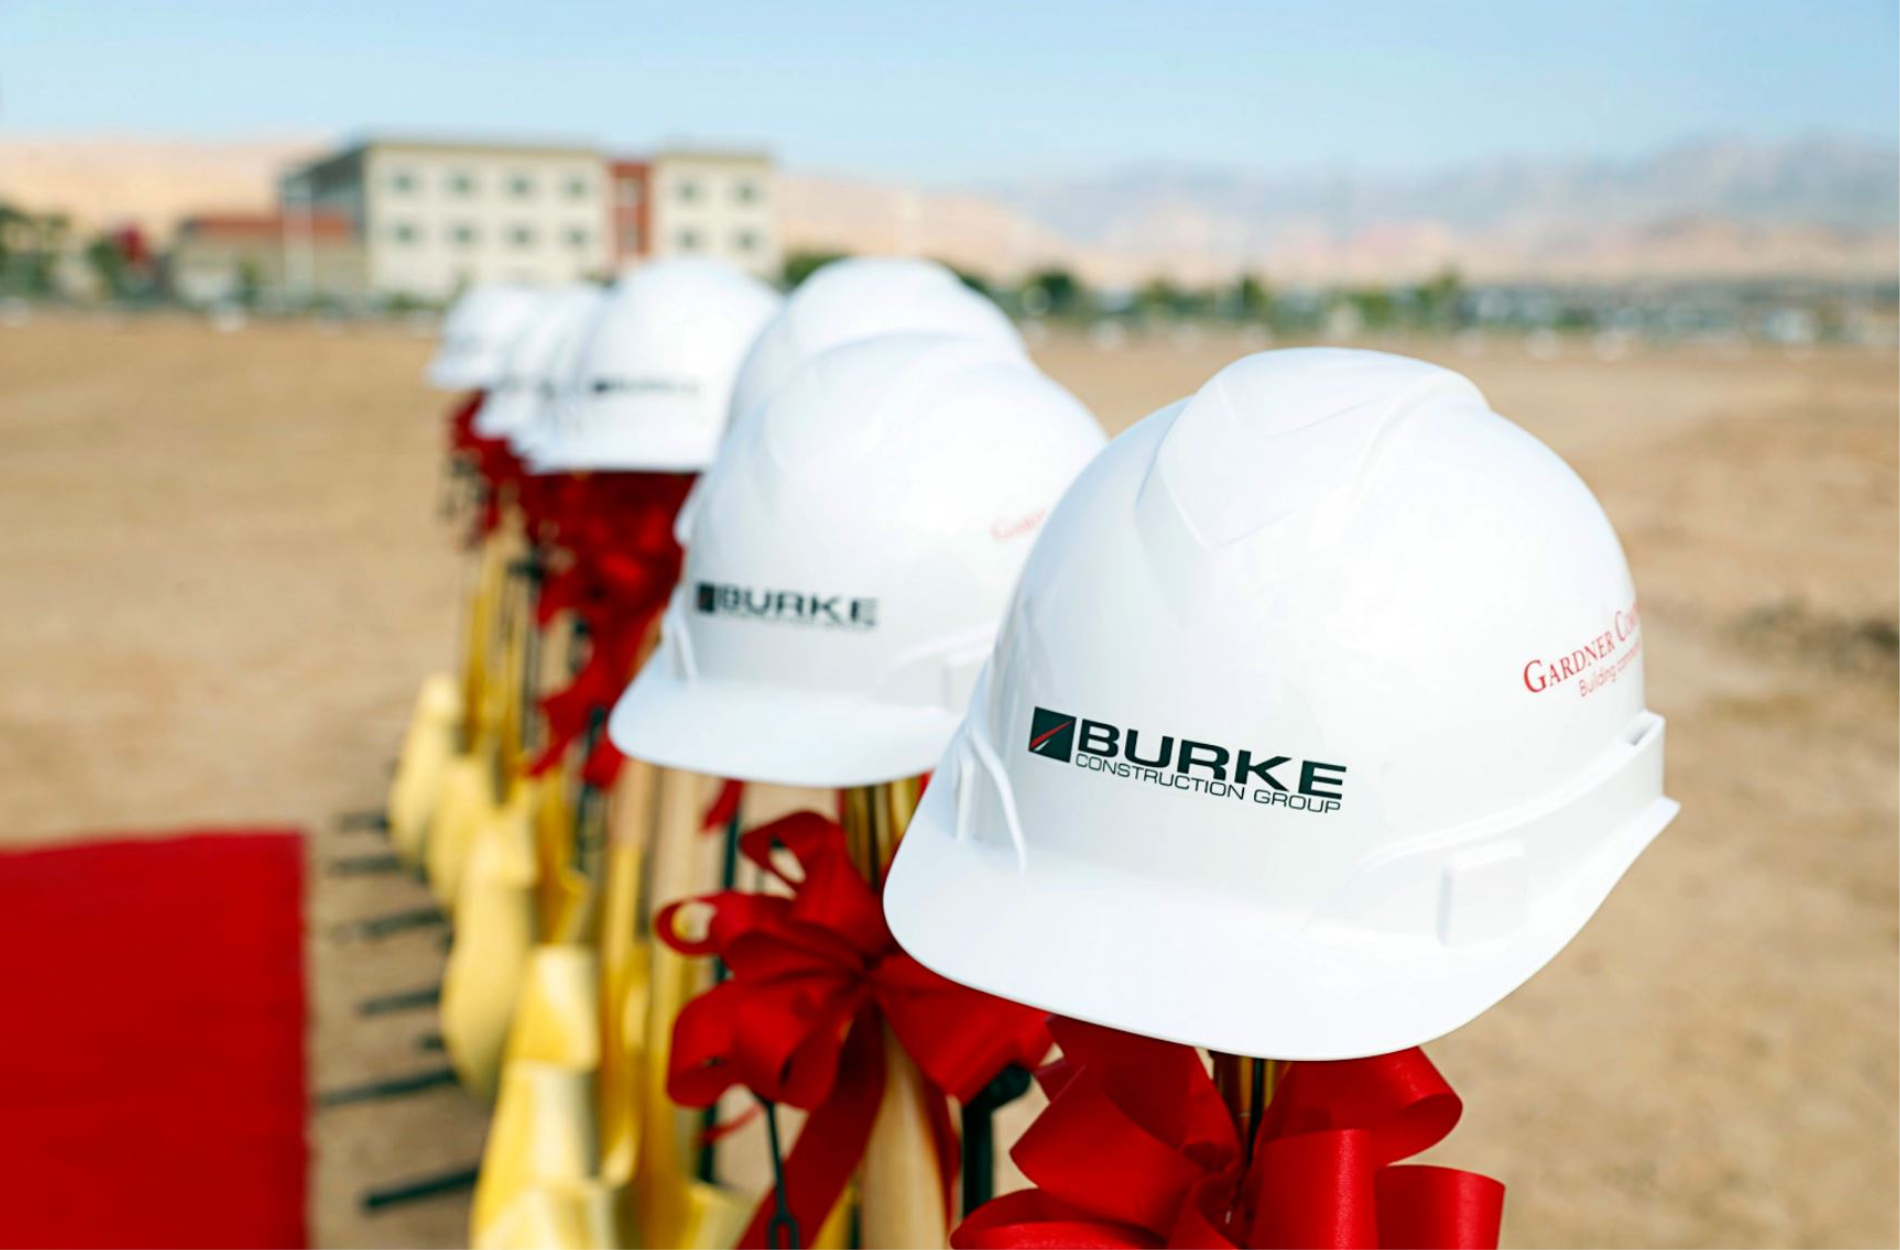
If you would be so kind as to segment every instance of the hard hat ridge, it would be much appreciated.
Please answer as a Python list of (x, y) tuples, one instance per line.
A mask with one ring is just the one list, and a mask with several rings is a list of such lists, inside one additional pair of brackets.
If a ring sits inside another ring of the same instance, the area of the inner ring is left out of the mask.
[(1035, 530), (1077, 472), (1103, 444), (1099, 425), (1075, 399), (1019, 356), (988, 343), (940, 334), (908, 334), (848, 343), (816, 358), (730, 431), (713, 470), (706, 475), (681, 583), (665, 615), (660, 646), (616, 708), (608, 730), (624, 752), (657, 763), (751, 780), (826, 786), (874, 784), (918, 774), (940, 753), (973, 686)]
[(657, 260), (626, 273), (609, 291), (586, 336), (569, 355), (563, 395), (543, 433), (530, 447), (532, 468), (538, 473), (586, 470), (688, 472), (704, 468), (714, 457), (727, 420), (732, 389), (743, 355), (783, 301), (763, 282), (730, 267), (703, 258)]
[(1305, 509), (1358, 481), (1378, 439), (1412, 414), (1453, 404), (1485, 411), (1485, 400), (1473, 383), (1449, 370), (1398, 355), (1334, 348), (1310, 348), (1258, 354), (1223, 369), (1181, 407), (1157, 453), (1153, 480), (1165, 488), (1199, 540), (1209, 546), (1224, 544)]
[(853, 257), (823, 265), (800, 284), (748, 352), (732, 395), (734, 421), (758, 406), (810, 360), (836, 346), (894, 334), (933, 333), (988, 340), (1027, 358), (1020, 336), (1007, 317), (992, 302), (968, 288), (945, 267), (933, 261), (904, 257)]
[[(799, 284), (747, 352), (731, 392), (729, 429), (739, 426), (814, 359), (838, 347), (880, 338), (916, 334), (935, 334), (982, 341), (1025, 362), (1028, 353), (1014, 325), (1002, 311), (937, 262), (905, 257), (854, 257), (823, 265)], [(688, 542), (702, 487), (697, 484), (676, 518), (676, 537), (683, 546)]]
[(440, 343), (425, 377), (429, 384), (442, 390), (491, 389), (500, 378), (510, 344), (533, 318), (542, 301), (540, 291), (510, 283), (485, 283), (476, 285), (463, 294), (443, 318)]

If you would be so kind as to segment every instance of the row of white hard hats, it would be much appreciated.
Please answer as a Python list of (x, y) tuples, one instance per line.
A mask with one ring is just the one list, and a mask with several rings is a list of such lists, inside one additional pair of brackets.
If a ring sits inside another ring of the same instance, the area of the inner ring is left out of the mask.
[[(849, 334), (758, 383), (701, 488), (660, 647), (615, 709), (609, 730), (623, 751), (666, 765), (748, 779), (831, 787), (935, 772), (886, 884), (886, 911), (900, 943), (937, 972), (993, 993), (1113, 1027), (1244, 1054), (1317, 1060), (1380, 1053), (1431, 1039), (1466, 1022), (1521, 984), (1567, 943), (1676, 808), (1662, 793), (1662, 723), (1643, 702), (1641, 614), (1617, 538), (1589, 490), (1551, 451), (1499, 416), (1462, 376), (1418, 361), (1365, 351), (1295, 350), (1249, 356), (1107, 445), (1082, 406), (1030, 366), (1013, 337), (929, 332)], [(793, 340), (801, 292), (759, 340)]]
[(452, 308), (427, 378), (438, 387), (487, 391), (473, 428), (482, 437), (509, 439), (536, 472), (617, 471), (699, 472), (714, 460), (727, 423), (784, 382), (804, 360), (841, 343), (898, 332), (930, 332), (985, 340), (1024, 351), (1014, 326), (992, 303), (974, 294), (941, 264), (905, 258), (862, 258), (829, 264), (807, 280), (789, 305), (759, 281), (717, 261), (670, 259), (632, 270), (609, 288), (581, 282), (545, 291), (509, 286), (478, 286)]

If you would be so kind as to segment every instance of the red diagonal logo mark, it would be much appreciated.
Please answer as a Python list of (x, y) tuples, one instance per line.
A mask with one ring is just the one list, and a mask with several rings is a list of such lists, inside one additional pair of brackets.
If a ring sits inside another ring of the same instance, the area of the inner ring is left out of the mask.
[(1034, 753), (1042, 744), (1074, 723), (1073, 718), (1049, 730), (1043, 734), (1033, 739), (1029, 745), (1029, 749)]

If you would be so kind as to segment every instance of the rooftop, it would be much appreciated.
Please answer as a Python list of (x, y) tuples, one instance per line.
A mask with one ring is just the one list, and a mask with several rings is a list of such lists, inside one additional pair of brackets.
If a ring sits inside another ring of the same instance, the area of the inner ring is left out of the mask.
[(184, 219), (179, 228), (179, 237), (215, 240), (309, 239), (313, 241), (347, 241), (354, 237), (353, 224), (346, 216), (328, 212), (286, 215), (281, 213), (219, 213), (195, 215)]

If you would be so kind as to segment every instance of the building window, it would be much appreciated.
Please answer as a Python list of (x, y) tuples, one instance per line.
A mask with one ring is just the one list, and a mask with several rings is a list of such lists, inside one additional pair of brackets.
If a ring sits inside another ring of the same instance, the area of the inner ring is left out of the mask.
[(637, 226), (629, 224), (622, 226), (619, 232), (619, 247), (622, 254), (630, 255), (637, 254), (641, 251), (641, 241), (640, 232)]
[(678, 186), (676, 194), (680, 201), (686, 203), (696, 202), (700, 196), (700, 188), (698, 183), (689, 179), (681, 182)]
[(393, 172), (389, 180), (390, 189), (395, 193), (404, 194), (413, 194), (418, 188), (418, 180), (413, 170), (407, 169), (400, 169)]
[(679, 251), (684, 252), (694, 252), (699, 250), (700, 244), (700, 236), (697, 230), (690, 229), (682, 229), (676, 233), (676, 244)]
[(524, 224), (518, 224), (509, 228), (508, 239), (511, 245), (517, 248), (525, 249), (533, 246), (535, 241), (535, 233), (532, 227)]
[(757, 183), (749, 179), (743, 179), (734, 184), (732, 191), (732, 196), (736, 203), (749, 204), (756, 203), (764, 197), (762, 191)]
[(616, 192), (617, 202), (620, 207), (630, 209), (638, 206), (642, 199), (641, 185), (636, 179), (626, 178), (618, 181), (616, 185)]
[(479, 237), (477, 229), (474, 225), (467, 223), (462, 223), (454, 226), (450, 232), (453, 242), (459, 247), (473, 247), (477, 242)]
[(733, 235), (732, 242), (735, 249), (744, 253), (751, 253), (757, 250), (759, 243), (759, 238), (756, 232), (749, 230), (740, 230)]
[(592, 185), (590, 180), (584, 176), (574, 175), (567, 180), (566, 189), (569, 198), (578, 200), (587, 198), (592, 193)]
[(464, 170), (459, 170), (450, 174), (447, 180), (447, 188), (453, 195), (466, 198), (474, 193), (475, 187), (475, 178), (471, 172)]
[(398, 222), (393, 225), (390, 233), (394, 242), (404, 245), (413, 245), (419, 242), (421, 235), (418, 226), (410, 222)]
[(532, 177), (524, 173), (515, 173), (508, 179), (508, 191), (514, 198), (523, 199), (532, 197), (535, 191), (535, 185)]
[(565, 239), (570, 247), (579, 250), (589, 247), (592, 241), (591, 231), (584, 227), (575, 226), (567, 229), (565, 233)]

